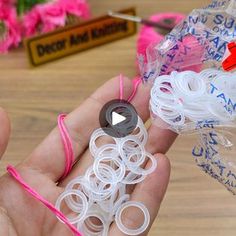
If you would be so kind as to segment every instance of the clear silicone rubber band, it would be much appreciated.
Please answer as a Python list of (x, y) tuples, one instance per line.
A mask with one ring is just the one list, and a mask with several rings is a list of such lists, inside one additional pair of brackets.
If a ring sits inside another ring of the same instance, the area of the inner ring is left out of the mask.
[(130, 200), (130, 196), (129, 194), (125, 194), (121, 196), (115, 203), (112, 208), (111, 213), (110, 211), (110, 216), (109, 216), (111, 220), (114, 220), (115, 219), (115, 215), (119, 207), (126, 202)]
[[(122, 139), (123, 140), (119, 142), (119, 150), (120, 154), (123, 158), (124, 161), (126, 161), (128, 156), (127, 153), (131, 153), (135, 151), (140, 150), (140, 155), (141, 155), (139, 160), (137, 161), (137, 165), (138, 165), (143, 162), (144, 158), (144, 154), (143, 154), (145, 151), (144, 147), (140, 141), (134, 136), (130, 135)], [(131, 143), (128, 145), (129, 140)]]
[(91, 136), (89, 145), (90, 151), (92, 155), (92, 156), (96, 157), (96, 154), (99, 149), (99, 148), (96, 144), (96, 140), (100, 138), (101, 137), (105, 136), (111, 138), (116, 144), (116, 140), (107, 134), (100, 128), (100, 129), (95, 130)]
[(118, 157), (119, 155), (119, 153), (118, 148), (116, 144), (106, 144), (97, 149), (95, 148), (97, 150), (95, 155), (95, 159), (103, 156), (110, 155)]
[[(82, 191), (82, 184), (83, 186), (85, 179), (84, 181), (83, 177), (77, 177), (69, 182), (65, 189), (65, 191), (76, 190)], [(83, 207), (82, 203), (78, 203), (80, 202), (76, 201), (75, 198), (71, 196), (73, 195), (68, 195), (70, 196), (65, 197), (65, 201), (68, 207), (75, 212), (79, 212), (81, 211)], [(73, 187), (77, 185), (79, 185), (79, 187), (75, 188)]]
[(204, 95), (205, 92), (206, 94), (206, 85), (204, 81), (199, 75), (198, 73), (191, 71), (186, 71), (184, 72), (178, 73), (174, 78), (172, 84), (175, 91), (181, 98), (185, 101), (193, 100), (199, 98)]
[[(91, 213), (87, 214), (85, 218), (84, 217), (84, 222), (90, 218), (90, 217), (94, 217), (98, 219), (102, 222), (102, 225), (99, 227), (98, 225), (97, 227), (93, 224), (90, 223), (90, 229), (87, 227), (85, 223), (81, 224), (80, 222), (78, 225), (78, 229), (82, 231), (85, 234), (83, 235), (94, 236), (99, 236), (103, 235), (105, 236), (104, 233), (105, 232), (107, 227), (108, 227), (104, 219), (100, 215), (100, 214), (93, 212), (95, 213)], [(93, 230), (95, 231), (92, 231)]]
[(123, 184), (130, 185), (134, 185), (139, 183), (143, 181), (146, 177), (146, 176), (138, 174), (132, 173), (134, 172), (129, 172), (122, 181)]
[[(129, 201), (119, 207), (116, 213), (115, 220), (116, 223), (118, 228), (124, 233), (128, 235), (139, 235), (143, 233), (148, 228), (150, 221), (150, 215), (145, 205), (139, 202)], [(122, 222), (122, 214), (125, 209), (129, 208), (130, 207), (135, 207), (140, 209), (144, 215), (144, 221), (142, 226), (141, 226), (137, 229), (130, 229), (125, 226)]]
[(101, 208), (102, 209), (106, 212), (110, 213), (114, 206), (118, 200), (119, 199), (123, 196), (125, 195), (126, 189), (125, 185), (123, 184), (118, 184), (118, 186), (117, 191), (112, 194), (110, 198), (104, 201), (98, 202), (98, 204)]
[[(138, 117), (138, 121), (137, 126), (133, 132), (134, 133), (133, 135), (137, 137), (142, 144), (145, 145), (147, 143), (148, 135), (147, 131), (140, 117)], [(137, 134), (136, 132), (139, 128), (139, 132)]]
[(184, 112), (182, 111), (175, 110), (175, 108), (172, 108), (166, 107), (163, 106), (163, 107), (156, 109), (155, 114), (157, 115), (167, 123), (174, 126), (180, 126), (184, 124), (185, 123), (185, 119)]
[[(155, 171), (157, 167), (157, 160), (154, 156), (149, 153), (146, 152), (145, 155), (145, 157), (148, 157), (151, 161), (151, 165), (148, 169), (144, 169), (139, 166), (135, 166), (130, 164), (127, 164), (128, 169), (134, 173), (136, 174), (140, 174), (146, 176), (144, 175), (148, 175)], [(130, 158), (129, 156), (128, 159)], [(128, 161), (127, 163), (129, 163)]]
[[(116, 185), (111, 184), (107, 184), (103, 183), (98, 179), (97, 178), (93, 170), (93, 166), (89, 167), (85, 174), (86, 183), (87, 182), (91, 184), (84, 186), (84, 190), (89, 196), (93, 198), (94, 201), (100, 201), (105, 200), (111, 196), (112, 194), (116, 189)], [(110, 171), (109, 175), (114, 173)], [(115, 179), (115, 176), (111, 177)], [(107, 172), (103, 173), (106, 174), (106, 173)], [(95, 175), (94, 176), (94, 177), (91, 176)], [(106, 169), (106, 166), (105, 167)]]
[[(81, 191), (77, 190), (67, 190), (69, 191), (64, 191), (58, 198), (56, 202), (55, 206), (60, 212), (61, 210), (61, 205), (63, 200), (67, 197), (71, 195), (74, 195), (80, 198), (82, 202), (81, 205), (84, 207), (79, 211), (81, 212), (75, 212), (79, 214), (76, 217), (72, 218), (67, 218), (70, 223), (73, 224), (78, 223), (78, 222), (83, 220), (83, 219), (86, 215), (88, 208), (88, 202), (86, 196)], [(59, 217), (58, 219), (63, 223), (60, 219)]]
[[(119, 157), (115, 157), (101, 156), (103, 157), (99, 157), (94, 160), (93, 169), (94, 172), (98, 179), (105, 183), (112, 184), (116, 184), (122, 180), (124, 178), (125, 174), (125, 166)], [(118, 169), (114, 169), (110, 167), (113, 172), (113, 176), (116, 176), (116, 178), (108, 178), (104, 177), (99, 170), (102, 161), (110, 161), (110, 163), (114, 163), (117, 168)]]

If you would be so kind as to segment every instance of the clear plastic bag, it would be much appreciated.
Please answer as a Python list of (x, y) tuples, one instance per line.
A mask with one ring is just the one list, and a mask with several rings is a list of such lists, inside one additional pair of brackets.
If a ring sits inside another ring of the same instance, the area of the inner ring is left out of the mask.
[(220, 1), (214, 1), (207, 7), (200, 9), (195, 9), (187, 16), (185, 20), (175, 27), (165, 38), (159, 45), (151, 44), (147, 50), (147, 63), (141, 63), (140, 68), (142, 76), (144, 82), (149, 82), (153, 83), (157, 76), (170, 73), (173, 71), (181, 71), (190, 70), (198, 72), (205, 68), (220, 68), (222, 59), (223, 59), (227, 50), (227, 44), (236, 38), (236, 0), (222, 0)]
[(216, 179), (235, 195), (236, 193), (236, 162), (235, 158), (236, 150), (236, 82), (236, 73), (224, 72), (214, 69), (207, 69), (199, 73), (191, 71), (177, 72), (173, 72), (169, 75), (165, 75), (158, 77), (155, 81), (151, 90), (150, 108), (152, 120), (154, 124), (163, 128), (170, 129), (175, 132), (181, 134), (193, 134), (198, 136), (199, 144), (195, 146), (192, 152), (198, 166), (212, 177)]
[(214, 123), (208, 121), (198, 126), (199, 136), (199, 141), (197, 145), (193, 148), (192, 153), (197, 164), (202, 170), (217, 180), (222, 184), (230, 191), (236, 196), (236, 164), (235, 157), (236, 149), (235, 145), (236, 141), (236, 127), (215, 127)]
[(192, 134), (197, 135), (199, 141), (197, 145), (193, 148), (192, 153), (198, 166), (212, 177), (216, 179), (235, 195), (236, 193), (236, 163), (235, 159), (236, 149), (236, 73), (225, 72), (221, 71), (222, 65), (222, 61), (229, 55), (228, 44), (236, 39), (236, 0), (213, 0), (211, 4), (204, 8), (200, 9), (195, 9), (188, 15), (186, 19), (174, 28), (165, 38), (160, 44), (151, 44), (147, 49), (147, 62), (140, 63), (140, 68), (142, 76), (143, 82), (151, 84), (150, 109), (152, 121), (155, 125), (168, 129), (180, 134)]
[(235, 120), (236, 116), (236, 73), (224, 72), (214, 69), (206, 69), (199, 73), (191, 71), (179, 72), (173, 72), (169, 75), (159, 76), (152, 86), (150, 100), (150, 110), (153, 121), (156, 125), (170, 129), (178, 133), (183, 133), (196, 132), (198, 124), (206, 120), (212, 120), (215, 122), (215, 126), (233, 126), (236, 124)]

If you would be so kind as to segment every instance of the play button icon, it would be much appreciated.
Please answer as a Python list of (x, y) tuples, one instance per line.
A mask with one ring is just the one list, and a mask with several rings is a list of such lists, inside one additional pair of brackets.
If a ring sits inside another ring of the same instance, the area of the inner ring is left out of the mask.
[(113, 111), (112, 114), (112, 124), (113, 126), (118, 124), (126, 120), (126, 116), (125, 118), (124, 116), (117, 113), (118, 112)]
[(103, 130), (109, 135), (116, 138), (121, 138), (126, 136), (132, 133), (135, 128), (136, 128), (138, 120), (138, 116), (136, 111), (135, 109), (131, 104), (124, 100), (120, 100), (116, 99), (118, 100), (113, 100), (104, 105), (104, 106), (101, 111), (99, 117), (100, 124)]

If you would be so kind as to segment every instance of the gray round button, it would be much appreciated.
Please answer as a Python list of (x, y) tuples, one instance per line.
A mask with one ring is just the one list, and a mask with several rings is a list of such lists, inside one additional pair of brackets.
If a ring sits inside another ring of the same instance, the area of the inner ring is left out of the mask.
[(136, 128), (138, 120), (138, 116), (136, 111), (134, 107), (128, 102), (124, 100), (122, 100), (116, 99), (111, 101), (104, 105), (100, 113), (99, 118), (101, 128), (109, 135), (116, 138), (121, 138), (126, 136), (132, 133), (135, 128)]

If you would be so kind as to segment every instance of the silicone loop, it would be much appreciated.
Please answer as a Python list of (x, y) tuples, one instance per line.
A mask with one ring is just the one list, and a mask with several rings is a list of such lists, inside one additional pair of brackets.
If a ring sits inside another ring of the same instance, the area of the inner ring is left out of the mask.
[(119, 156), (119, 153), (118, 148), (116, 144), (106, 144), (102, 146), (99, 148), (95, 150), (97, 150), (96, 153), (95, 158), (98, 158), (103, 156), (110, 155), (117, 157)]
[[(116, 184), (122, 180), (124, 178), (125, 174), (125, 166), (121, 160), (117, 157), (113, 157), (101, 156), (103, 157), (96, 158), (93, 165), (93, 170), (97, 178), (101, 181), (105, 183), (112, 184)], [(99, 167), (102, 167), (101, 162), (102, 162), (104, 161), (108, 162), (109, 160), (111, 165), (113, 162), (117, 168), (116, 170), (112, 168), (110, 169), (113, 171), (113, 175), (109, 178), (103, 177), (105, 176), (101, 174), (99, 170)], [(116, 176), (116, 178), (111, 178), (112, 176)]]
[(115, 194), (112, 194), (110, 198), (104, 201), (98, 202), (98, 204), (101, 208), (103, 210), (106, 212), (110, 213), (111, 211), (111, 209), (113, 209), (115, 204), (118, 202), (121, 197), (125, 195), (126, 191), (126, 188), (124, 184), (119, 184), (119, 185), (116, 192), (113, 193)]
[[(93, 201), (103, 201), (107, 199), (113, 194), (116, 189), (116, 185), (111, 184), (107, 184), (100, 181), (96, 176), (93, 170), (93, 166), (89, 167), (85, 174), (85, 178), (89, 185), (85, 185), (83, 189), (87, 195), (93, 199)], [(107, 175), (107, 177), (110, 177), (111, 174), (113, 179), (115, 179), (115, 176), (113, 176), (113, 171), (109, 172), (109, 168), (107, 172), (103, 172), (104, 175)], [(104, 168), (107, 168), (107, 166), (104, 166)]]
[(187, 102), (200, 98), (205, 94), (206, 94), (206, 85), (204, 81), (198, 73), (191, 71), (184, 71), (186, 72), (178, 73), (177, 73), (173, 80), (172, 85), (176, 94), (180, 96), (181, 99)]
[(135, 136), (144, 146), (147, 143), (148, 135), (146, 128), (143, 125), (143, 123), (140, 117), (138, 117), (138, 122), (136, 128), (133, 130), (132, 135)]
[[(82, 177), (77, 177), (69, 182), (65, 189), (65, 191), (76, 190), (83, 191), (83, 185), (85, 185), (85, 181), (87, 181)], [(65, 201), (68, 207), (72, 210), (76, 212), (80, 212), (83, 207), (82, 204), (78, 202), (78, 198), (77, 197), (75, 201), (75, 198), (70, 195), (65, 198)], [(92, 205), (90, 204), (92, 203), (90, 197), (88, 200), (88, 206)], [(76, 188), (76, 185), (79, 185), (79, 187), (77, 186)]]
[(110, 215), (110, 219), (113, 220), (115, 219), (115, 215), (117, 211), (121, 205), (128, 201), (129, 201), (130, 197), (130, 195), (128, 194), (126, 194), (122, 196), (117, 200), (112, 208), (111, 214)]
[(191, 71), (177, 72), (175, 71), (168, 75), (161, 76), (156, 79), (151, 90), (150, 105), (151, 114), (155, 124), (165, 126), (164, 122), (177, 132), (189, 123), (192, 122), (196, 123), (203, 120), (212, 119), (226, 124), (231, 122), (235, 119), (236, 115), (234, 103), (236, 84), (234, 79), (236, 74), (227, 72), (227, 73), (214, 69), (207, 69), (199, 73)]
[[(147, 209), (143, 204), (139, 202), (130, 201), (125, 203), (119, 207), (116, 213), (115, 219), (117, 226), (124, 234), (131, 235), (139, 235), (145, 231), (148, 227), (150, 222), (150, 215)], [(125, 226), (122, 222), (121, 216), (122, 216), (123, 211), (130, 207), (134, 207), (138, 208), (143, 212), (144, 216), (144, 222), (142, 226), (141, 226), (137, 229), (130, 229), (126, 227)]]
[(144, 147), (140, 141), (134, 136), (130, 135), (122, 139), (119, 144), (119, 152), (122, 157), (123, 157), (123, 161), (126, 162), (128, 161), (127, 157), (131, 154), (129, 153), (137, 152), (137, 150), (140, 154), (140, 156), (139, 158), (136, 162), (137, 165), (139, 165), (143, 162), (144, 158), (144, 151), (145, 153)]
[[(147, 175), (151, 174), (152, 172), (156, 170), (157, 166), (157, 161), (154, 156), (149, 153), (146, 152), (145, 155), (147, 157), (150, 159), (152, 164), (151, 165), (148, 169), (144, 169), (139, 166), (136, 166), (136, 167), (133, 165), (129, 164), (129, 162), (127, 162), (127, 166), (129, 170), (136, 174)], [(128, 161), (131, 158), (132, 154), (128, 157)]]
[[(93, 204), (90, 208), (86, 216), (83, 221), (84, 222), (80, 222), (77, 224), (77, 228), (85, 234), (82, 235), (87, 236), (106, 236), (108, 232), (109, 227), (111, 223), (112, 222), (108, 221), (108, 214), (103, 212), (97, 204)], [(97, 224), (94, 222), (91, 221), (91, 218), (96, 218), (96, 223), (97, 221), (98, 219), (99, 221)]]
[(93, 157), (96, 157), (96, 154), (99, 149), (99, 148), (96, 144), (96, 140), (99, 139), (99, 138), (104, 136), (109, 137), (116, 142), (116, 140), (107, 134), (100, 128), (100, 129), (95, 130), (91, 136), (89, 145), (90, 151)]
[(146, 176), (138, 174), (132, 173), (134, 172), (129, 172), (126, 176), (122, 181), (123, 184), (130, 185), (134, 185), (139, 183), (143, 181), (146, 177)]
[[(58, 198), (55, 205), (58, 210), (61, 211), (61, 205), (63, 200), (67, 197), (71, 195), (74, 195), (80, 198), (82, 202), (81, 205), (82, 206), (83, 206), (81, 210), (76, 209), (79, 210), (74, 212), (79, 213), (77, 217), (71, 218), (67, 217), (68, 221), (72, 224), (78, 223), (78, 222), (83, 220), (83, 219), (86, 215), (88, 208), (88, 202), (86, 196), (81, 191), (77, 190), (67, 190), (63, 192)], [(58, 218), (58, 219), (62, 222), (60, 218)]]

